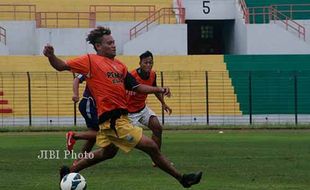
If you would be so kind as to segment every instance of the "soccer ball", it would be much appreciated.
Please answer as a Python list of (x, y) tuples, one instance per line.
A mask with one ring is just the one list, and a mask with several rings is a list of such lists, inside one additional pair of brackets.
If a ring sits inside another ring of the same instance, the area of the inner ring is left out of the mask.
[(63, 177), (60, 183), (61, 190), (86, 190), (86, 186), (87, 187), (85, 178), (80, 174), (78, 173), (70, 173)]

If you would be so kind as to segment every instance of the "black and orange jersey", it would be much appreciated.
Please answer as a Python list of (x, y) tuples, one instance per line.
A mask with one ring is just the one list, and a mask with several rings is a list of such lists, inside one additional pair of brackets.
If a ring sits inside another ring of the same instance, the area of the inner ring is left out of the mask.
[(72, 72), (80, 73), (86, 76), (86, 81), (89, 89), (91, 93), (95, 99), (97, 106), (97, 111), (99, 116), (106, 112), (111, 111), (115, 109), (127, 109), (126, 92), (125, 87), (130, 90), (139, 85), (134, 78), (129, 74), (126, 66), (122, 63), (116, 59), (112, 60), (108, 58), (94, 54), (88, 54), (74, 59), (69, 60), (65, 63), (70, 67)]
[[(129, 112), (133, 113), (138, 111), (144, 108), (146, 103), (145, 103), (148, 94), (140, 93), (127, 93), (128, 109)], [(143, 77), (141, 69), (140, 70), (139, 68), (132, 71), (131, 74), (136, 80), (139, 84), (143, 84), (153, 86), (157, 86), (156, 81), (156, 74), (152, 69), (148, 77)]]

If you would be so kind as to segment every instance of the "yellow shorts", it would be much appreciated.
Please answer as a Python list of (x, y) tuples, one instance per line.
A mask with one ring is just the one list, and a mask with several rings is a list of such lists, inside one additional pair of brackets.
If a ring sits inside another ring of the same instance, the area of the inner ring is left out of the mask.
[(123, 115), (118, 119), (116, 120), (116, 124), (115, 126), (118, 136), (116, 134), (114, 130), (110, 128), (110, 120), (107, 121), (102, 124), (100, 124), (99, 128), (100, 128), (97, 134), (97, 137), (96, 142), (98, 146), (103, 148), (111, 144), (112, 143), (118, 147), (125, 152), (128, 152), (134, 148), (140, 140), (142, 136), (142, 128), (133, 126), (130, 122), (130, 121), (127, 115)]

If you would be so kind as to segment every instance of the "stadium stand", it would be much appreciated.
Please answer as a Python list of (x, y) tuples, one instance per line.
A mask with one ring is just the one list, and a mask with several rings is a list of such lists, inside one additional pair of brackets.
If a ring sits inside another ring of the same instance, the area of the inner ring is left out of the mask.
[(74, 115), (74, 105), (71, 100), (72, 92), (72, 82), (73, 76), (68, 73), (44, 72), (34, 72), (30, 73), (22, 72), (10, 72), (2, 73), (0, 75), (0, 88), (5, 94), (5, 98), (14, 104), (9, 104), (10, 108), (3, 109), (2, 113), (7, 113), (0, 115), (4, 118), (7, 117), (11, 117), (17, 124), (24, 125), (28, 123), (26, 120), (31, 116), (33, 125), (37, 122), (49, 124), (62, 116), (70, 116)]
[[(212, 56), (155, 56), (155, 70), (157, 71), (158, 79), (157, 83), (161, 86), (161, 79), (164, 78), (164, 85), (171, 87), (174, 99), (167, 99), (167, 102), (174, 110), (173, 114), (176, 116), (189, 114), (194, 115), (205, 115), (207, 110), (206, 105), (208, 100), (209, 109), (208, 111), (210, 115), (239, 115), (241, 114), (234, 90), (223, 60), (223, 56), (217, 55)], [(61, 73), (48, 72), (53, 70), (46, 62), (43, 56), (7, 56), (4, 60), (0, 61), (0, 66), (12, 63), (12, 67), (6, 68), (5, 72), (13, 72), (28, 71), (30, 80), (32, 108), (32, 116), (59, 116), (57, 115), (69, 116), (73, 114), (73, 104), (71, 100), (72, 92), (72, 83), (73, 75), (67, 72)], [(2, 84), (1, 90), (9, 92), (10, 96), (7, 96), (9, 100), (20, 100), (18, 105), (14, 105), (15, 116), (28, 115), (28, 83), (27, 74), (24, 74), (18, 77), (11, 75), (2, 75)], [(130, 71), (138, 66), (138, 60), (137, 56), (119, 56), (119, 59), (126, 63)], [(149, 96), (148, 103), (157, 113), (161, 113), (161, 108), (154, 96)], [(203, 71), (208, 71), (208, 82), (209, 80), (208, 92), (209, 96), (206, 98), (206, 72)], [(80, 90), (82, 94), (83, 86), (80, 86)], [(13, 92), (14, 88), (16, 92)]]
[(67, 116), (74, 114), (74, 105), (71, 99), (72, 95), (72, 84), (73, 76), (68, 73), (57, 73), (54, 72), (50, 73), (35, 73), (31, 74), (31, 88), (32, 110), (32, 114), (35, 116), (56, 116), (60, 115)]
[[(250, 75), (251, 77), (252, 105), (252, 114), (295, 114), (295, 98), (298, 105), (298, 113), (305, 114), (310, 113), (309, 105), (310, 106), (309, 96), (310, 92), (308, 87), (310, 84), (310, 65), (308, 64), (310, 57), (310, 55), (245, 55), (239, 56), (225, 55), (225, 60), (238, 100), (242, 113), (249, 114), (249, 104), (250, 100), (249, 93)], [(294, 90), (295, 82), (298, 82), (298, 87)], [(296, 93), (295, 90), (298, 90), (298, 97), (295, 97)]]

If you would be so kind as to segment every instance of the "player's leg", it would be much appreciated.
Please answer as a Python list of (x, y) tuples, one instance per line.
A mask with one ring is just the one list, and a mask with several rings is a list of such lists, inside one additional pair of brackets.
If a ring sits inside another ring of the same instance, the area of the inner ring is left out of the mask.
[(112, 143), (111, 142), (107, 136), (103, 131), (104, 130), (100, 130), (97, 134), (96, 141), (99, 147), (101, 147), (101, 148), (91, 152), (85, 157), (79, 160), (72, 165), (71, 168), (64, 166), (60, 169), (60, 176), (61, 178), (69, 172), (77, 172), (105, 160), (113, 158), (117, 153), (118, 151), (118, 147), (117, 147)]
[(79, 110), (81, 114), (84, 118), (86, 125), (89, 130), (85, 132), (76, 132), (70, 131), (66, 134), (67, 142), (67, 148), (70, 152), (72, 150), (76, 140), (87, 140), (87, 141), (82, 148), (81, 152), (84, 153), (85, 151), (88, 152), (92, 149), (96, 141), (96, 136), (99, 129), (98, 122), (98, 118), (95, 104), (91, 98), (84, 98), (80, 101), (79, 106)]
[(87, 131), (81, 132), (72, 132), (74, 133), (72, 137), (73, 138), (76, 140), (91, 140), (96, 139), (96, 137), (97, 131), (92, 129), (88, 129)]
[(89, 153), (88, 152), (88, 156), (79, 160), (70, 167), (64, 166), (63, 165), (60, 169), (60, 180), (66, 175), (71, 172), (78, 172), (82, 170), (98, 163), (106, 160), (111, 159), (117, 154), (118, 150), (118, 149), (115, 145), (111, 144), (109, 144), (109, 145), (103, 148), (98, 149)]
[(81, 135), (87, 136), (88, 139), (86, 141), (81, 150), (82, 153), (87, 152), (87, 153), (91, 151), (94, 146), (96, 142), (96, 139), (97, 131), (93, 130), (89, 130), (85, 132)]
[[(91, 151), (94, 146), (96, 142), (96, 138), (97, 132), (98, 131), (94, 130), (89, 129), (88, 131), (80, 133), (74, 133), (78, 136), (81, 135), (80, 139), (84, 139), (86, 140), (84, 144), (81, 149), (81, 153), (83, 154), (88, 153)], [(80, 158), (76, 159), (73, 163), (74, 166), (80, 159), (78, 159)]]
[(67, 149), (70, 151), (72, 151), (74, 146), (76, 142), (76, 140), (86, 140), (86, 142), (82, 148), (81, 152), (84, 153), (85, 151), (87, 152), (91, 151), (91, 150), (94, 145), (96, 141), (96, 137), (97, 131), (93, 130), (90, 129), (90, 130), (83, 132), (76, 132), (70, 131), (67, 133), (66, 134), (66, 139)]
[(142, 135), (142, 137), (136, 147), (134, 147), (143, 151), (148, 154), (156, 165), (161, 169), (172, 176), (180, 182), (183, 186), (183, 187), (188, 188), (195, 184), (199, 183), (202, 176), (202, 172), (186, 174), (182, 175), (174, 166), (170, 164), (171, 162), (167, 160), (167, 159), (160, 151), (158, 147), (153, 140), (144, 135)]
[(152, 138), (158, 146), (160, 150), (161, 149), (162, 139), (162, 127), (157, 117), (153, 115), (151, 117), (150, 115), (148, 126), (149, 129), (152, 130)]
[(140, 115), (139, 122), (150, 129), (152, 132), (152, 138), (158, 146), (160, 150), (161, 149), (162, 139), (162, 127), (155, 113), (147, 106), (145, 106), (145, 107), (140, 113)]
[(70, 170), (72, 172), (78, 172), (82, 170), (98, 163), (104, 161), (108, 159), (112, 159), (117, 153), (118, 152), (118, 148), (115, 145), (111, 144), (106, 147), (98, 149), (89, 153), (94, 155), (89, 155), (89, 158), (84, 158), (80, 160), (71, 167)]
[(150, 156), (153, 161), (158, 167), (171, 175), (177, 179), (179, 179), (182, 177), (180, 172), (179, 172), (175, 169), (173, 165), (169, 164), (171, 163), (160, 151), (158, 147), (154, 141), (148, 137), (144, 135), (142, 135), (142, 137), (138, 144), (134, 147), (145, 152)]
[(90, 98), (87, 100), (86, 109), (87, 116), (84, 117), (88, 129), (90, 129), (87, 132), (79, 133), (80, 136), (75, 136), (78, 138), (80, 137), (81, 139), (84, 138), (87, 140), (82, 148), (82, 153), (91, 151), (93, 147), (96, 142), (97, 131), (99, 130), (99, 124), (97, 111), (96, 106), (92, 98)]
[[(135, 127), (131, 124), (129, 119), (126, 115), (122, 115), (119, 119), (116, 120), (116, 127), (117, 131), (113, 130), (114, 129), (109, 128), (110, 124), (109, 122), (105, 122), (105, 123), (99, 127), (106, 130), (99, 130), (97, 138), (97, 145), (105, 145), (107, 142), (115, 144), (119, 148), (126, 152), (128, 152), (135, 148), (139, 149), (147, 153), (158, 166), (158, 167), (175, 178), (185, 187), (189, 187), (194, 184), (199, 183), (202, 174), (201, 172), (181, 175), (181, 173), (177, 171), (160, 151), (157, 145), (150, 137), (144, 136), (142, 132), (142, 128)], [(99, 134), (103, 133), (103, 135)], [(102, 137), (101, 139), (98, 137)]]

